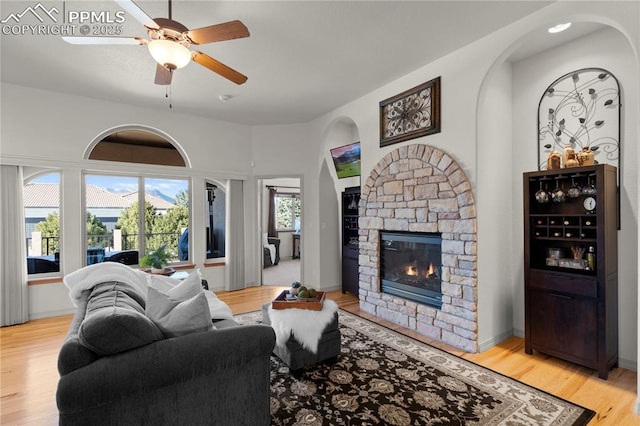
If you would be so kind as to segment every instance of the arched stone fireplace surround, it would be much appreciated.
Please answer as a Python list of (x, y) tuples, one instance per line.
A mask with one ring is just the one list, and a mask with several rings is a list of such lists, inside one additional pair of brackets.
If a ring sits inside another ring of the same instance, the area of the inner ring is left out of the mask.
[[(413, 144), (398, 148), (384, 156), (373, 169), (363, 186), (359, 210), (359, 290), (360, 308), (373, 315), (416, 331), (421, 334), (470, 352), (477, 352), (477, 236), (476, 209), (470, 183), (464, 172), (452, 157), (440, 149), (421, 144)], [(442, 308), (438, 309), (382, 293), (380, 282), (380, 260), (379, 233), (383, 231), (440, 232), (442, 239)]]

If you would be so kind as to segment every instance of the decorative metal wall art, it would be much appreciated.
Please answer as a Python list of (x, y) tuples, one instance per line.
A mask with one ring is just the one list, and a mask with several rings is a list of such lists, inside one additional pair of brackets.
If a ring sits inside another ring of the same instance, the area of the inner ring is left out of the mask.
[(388, 99), (380, 102), (380, 147), (427, 135), (440, 132), (440, 76), (427, 82)]
[(588, 147), (595, 155), (595, 162), (615, 165), (618, 170), (618, 183), (620, 174), (620, 108), (621, 104), (619, 83), (615, 76), (605, 69), (597, 68), (585, 68), (564, 75), (555, 81), (546, 89), (539, 102), (538, 115), (538, 156), (539, 170), (547, 170), (547, 159), (552, 151), (562, 152), (568, 145), (577, 153)]

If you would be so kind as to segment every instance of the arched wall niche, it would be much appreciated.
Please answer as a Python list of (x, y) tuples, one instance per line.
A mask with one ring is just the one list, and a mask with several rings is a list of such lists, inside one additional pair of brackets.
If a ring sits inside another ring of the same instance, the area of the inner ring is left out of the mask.
[[(330, 151), (333, 148), (351, 144), (356, 142), (360, 142), (360, 132), (355, 122), (350, 117), (342, 116), (335, 119), (327, 125), (324, 136), (324, 154), (323, 158), (331, 172), (331, 176), (335, 182), (336, 189), (340, 192), (346, 187), (359, 186), (361, 181), (360, 176), (340, 179), (338, 178)], [(361, 156), (362, 154), (362, 145), (361, 147)]]
[(185, 167), (190, 167), (190, 163), (186, 154), (177, 142), (164, 132), (149, 127), (138, 125), (124, 125), (106, 130), (95, 138), (86, 149), (84, 158), (96, 160), (158, 165)]
[[(541, 20), (536, 26), (522, 31), (512, 44), (499, 53), (483, 78), (476, 106), (476, 147), (478, 227), (478, 285), (480, 294), (478, 306), (478, 333), (482, 351), (484, 342), (494, 344), (500, 341), (493, 336), (506, 337), (512, 334), (524, 337), (524, 294), (522, 200), (522, 172), (537, 170), (537, 108), (540, 95), (551, 82), (568, 72), (588, 66), (608, 68), (618, 77), (626, 100), (621, 117), (621, 139), (625, 153), (623, 172), (627, 175), (630, 167), (637, 168), (638, 151), (635, 145), (640, 128), (636, 120), (632, 120), (633, 112), (638, 110), (638, 86), (637, 77), (640, 67), (637, 42), (621, 24), (606, 17), (582, 13), (566, 13)], [(620, 189), (623, 199), (621, 211), (623, 224), (630, 225), (631, 232), (619, 233), (619, 335), (626, 337), (619, 342), (620, 366), (635, 370), (637, 365), (637, 306), (638, 302), (637, 277), (637, 219), (634, 226), (633, 211), (638, 207), (638, 192), (634, 184), (626, 184)], [(542, 31), (555, 24), (568, 21), (579, 24), (598, 24), (600, 29), (564, 43), (525, 56), (531, 38), (542, 37)], [(636, 403), (636, 411), (640, 411), (640, 402)], [(621, 182), (637, 181), (636, 177)]]
[(340, 229), (341, 205), (339, 201), (341, 192), (347, 187), (360, 186), (360, 177), (354, 177), (338, 179), (333, 161), (330, 154), (330, 149), (360, 141), (360, 133), (355, 123), (350, 117), (340, 116), (331, 121), (325, 128), (322, 140), (322, 146), (323, 154), (318, 165), (319, 181), (318, 193), (320, 210), (319, 215), (321, 219), (319, 240), (320, 268), (320, 282), (327, 283), (335, 283), (339, 286), (342, 282), (341, 269), (341, 240)]

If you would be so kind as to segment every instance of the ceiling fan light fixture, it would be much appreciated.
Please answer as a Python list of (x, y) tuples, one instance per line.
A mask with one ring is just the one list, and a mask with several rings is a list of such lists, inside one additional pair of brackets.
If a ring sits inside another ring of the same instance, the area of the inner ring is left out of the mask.
[(182, 68), (190, 62), (191, 58), (191, 51), (180, 43), (169, 40), (158, 39), (151, 41), (148, 45), (149, 52), (156, 61), (156, 62), (165, 67), (172, 70)]

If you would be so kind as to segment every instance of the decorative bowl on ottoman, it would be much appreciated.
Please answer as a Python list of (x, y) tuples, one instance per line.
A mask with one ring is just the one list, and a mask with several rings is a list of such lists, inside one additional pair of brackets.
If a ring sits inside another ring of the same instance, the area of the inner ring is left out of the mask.
[(272, 302), (272, 309), (284, 309), (297, 308), (318, 311), (322, 310), (325, 297), (325, 293), (318, 290), (316, 298), (308, 298), (290, 297), (292, 296), (289, 290), (283, 290)]

